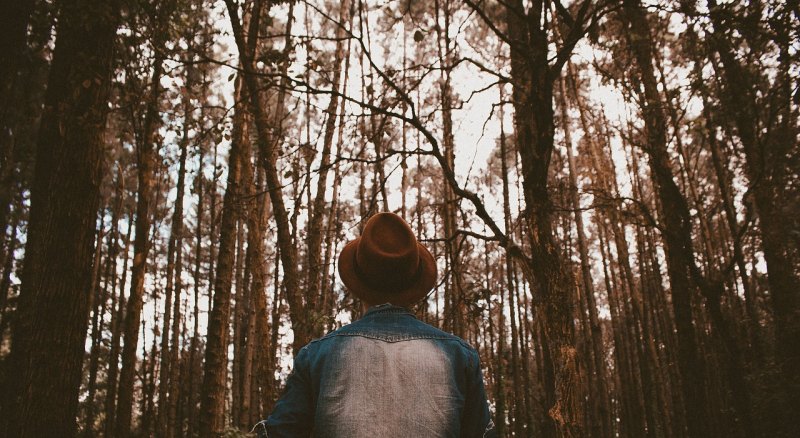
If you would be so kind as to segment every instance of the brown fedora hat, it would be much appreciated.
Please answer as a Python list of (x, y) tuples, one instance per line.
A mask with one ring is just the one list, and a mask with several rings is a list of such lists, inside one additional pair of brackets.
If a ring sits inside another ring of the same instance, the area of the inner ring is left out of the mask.
[(339, 257), (338, 266), (339, 276), (350, 291), (361, 299), (371, 304), (380, 304), (388, 302), (400, 306), (408, 306), (425, 297), (435, 284), (437, 276), (437, 268), (435, 260), (429, 251), (417, 241), (409, 225), (398, 215), (391, 213), (378, 213), (368, 220), (360, 237), (348, 243), (343, 249)]

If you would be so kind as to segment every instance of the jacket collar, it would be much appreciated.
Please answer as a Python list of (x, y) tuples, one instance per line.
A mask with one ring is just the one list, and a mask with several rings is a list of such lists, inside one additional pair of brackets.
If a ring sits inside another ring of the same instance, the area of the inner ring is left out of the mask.
[(413, 315), (413, 313), (408, 309), (404, 307), (394, 305), (389, 303), (384, 304), (376, 305), (369, 308), (363, 316), (364, 317), (380, 314), (404, 314)]

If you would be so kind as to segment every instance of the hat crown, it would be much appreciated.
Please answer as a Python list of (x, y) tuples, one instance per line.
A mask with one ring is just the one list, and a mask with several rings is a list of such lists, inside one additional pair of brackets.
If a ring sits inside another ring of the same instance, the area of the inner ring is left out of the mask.
[(357, 246), (356, 259), (356, 266), (359, 272), (371, 286), (389, 291), (394, 290), (401, 290), (408, 286), (415, 278), (419, 265), (419, 253), (417, 241), (411, 229), (399, 216), (389, 213), (380, 213), (373, 216), (368, 220)]

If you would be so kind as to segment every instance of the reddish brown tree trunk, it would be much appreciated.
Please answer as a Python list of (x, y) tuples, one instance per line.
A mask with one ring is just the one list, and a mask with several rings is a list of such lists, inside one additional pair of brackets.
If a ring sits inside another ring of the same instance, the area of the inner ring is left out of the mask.
[(590, 434), (594, 436), (611, 436), (611, 418), (608, 409), (609, 401), (607, 397), (608, 389), (606, 382), (607, 374), (604, 353), (603, 336), (600, 325), (595, 297), (583, 220), (578, 189), (576, 162), (573, 155), (570, 128), (567, 122), (567, 89), (563, 76), (560, 81), (561, 115), (564, 131), (569, 173), (571, 204), (574, 212), (581, 271), (581, 291), (586, 303), (586, 310), (588, 315), (589, 337), (587, 341), (591, 343), (591, 355), (592, 365), (595, 375), (591, 377), (593, 396), (591, 400), (593, 411), (591, 422), (595, 427)]
[[(105, 416), (105, 423), (104, 428), (106, 436), (112, 436), (115, 430), (116, 420), (116, 405), (118, 384), (119, 360), (121, 333), (124, 319), (125, 297), (129, 257), (129, 249), (133, 227), (133, 211), (128, 213), (128, 227), (123, 248), (123, 261), (122, 276), (119, 289), (115, 291), (115, 296), (119, 298), (112, 303), (111, 310), (112, 314), (111, 323), (111, 343), (108, 362), (106, 385)], [(118, 187), (118, 194), (122, 194), (122, 182)], [(121, 182), (125, 179), (120, 176)]]
[[(185, 184), (186, 163), (188, 144), (188, 133), (191, 113), (190, 100), (187, 95), (183, 100), (185, 114), (183, 136), (180, 143), (180, 152), (176, 195), (167, 252), (166, 283), (160, 362), (160, 373), (158, 393), (159, 404), (157, 414), (157, 422), (159, 435), (163, 437), (170, 437), (172, 429), (171, 424), (174, 420), (174, 404), (176, 396), (174, 392), (177, 388), (175, 380), (178, 374), (171, 368), (177, 367), (177, 335), (180, 319), (179, 310), (182, 263), (183, 203)], [(170, 350), (170, 336), (171, 334), (174, 348)], [(173, 318), (172, 329), (170, 329), (170, 323)]]
[[(188, 392), (186, 409), (187, 413), (187, 436), (194, 436), (197, 428), (197, 383), (195, 369), (200, 367), (197, 365), (198, 353), (199, 321), (199, 304), (201, 285), (201, 277), (200, 273), (202, 264), (203, 220), (206, 210), (204, 193), (205, 179), (200, 171), (195, 180), (195, 188), (197, 195), (197, 219), (195, 233), (195, 237), (193, 281), (194, 285), (193, 292), (193, 324), (192, 335), (189, 348), (188, 369)], [(204, 166), (204, 154), (201, 146), (198, 161), (198, 166), (201, 170)]]
[[(458, 200), (449, 184), (444, 183), (442, 187), (443, 193), (442, 212), (448, 279), (445, 283), (445, 313), (444, 328), (451, 331), (458, 336), (464, 337), (466, 312), (464, 297), (463, 270), (460, 252), (460, 238), (455, 234), (458, 230)], [(439, 91), (442, 113), (442, 147), (445, 159), (449, 168), (454, 169), (455, 151), (452, 114), (453, 108), (453, 92), (451, 82), (452, 59), (451, 50), (450, 26), (451, 14), (449, 0), (445, 0), (443, 5), (437, 0), (434, 3), (435, 12), (438, 61), (442, 65)], [(440, 19), (444, 25), (439, 25)]]
[[(282, 186), (277, 167), (277, 151), (278, 141), (283, 134), (280, 129), (278, 135), (274, 135), (272, 125), (264, 108), (263, 90), (259, 85), (254, 71), (253, 50), (246, 44), (236, 5), (230, 0), (226, 0), (235, 38), (244, 70), (243, 79), (248, 92), (248, 102), (254, 117), (261, 164), (266, 172), (266, 184), (273, 208), (277, 231), (277, 242), (280, 247), (281, 263), (283, 267), (283, 284), (286, 289), (287, 299), (294, 334), (293, 349), (295, 353), (310, 341), (311, 334), (309, 322), (305, 315), (306, 305), (299, 288), (299, 278), (296, 247), (289, 228), (290, 220), (280, 188)], [(278, 121), (283, 111), (286, 86), (284, 82), (278, 90), (277, 109)], [(287, 26), (287, 36), (291, 28), (293, 10), (290, 5), (289, 22)], [(255, 35), (257, 30), (251, 26), (252, 31), (248, 35)], [(291, 45), (287, 44), (286, 51), (290, 50)]]
[(136, 349), (138, 342), (148, 254), (150, 249), (149, 236), (152, 220), (151, 215), (155, 182), (154, 173), (156, 155), (155, 142), (157, 127), (161, 124), (157, 122), (161, 87), (160, 82), (163, 71), (163, 53), (157, 52), (150, 83), (151, 87), (147, 105), (143, 130), (143, 137), (137, 146), (138, 182), (138, 190), (134, 246), (134, 254), (131, 277), (131, 287), (124, 322), (124, 344), (122, 352), (122, 363), (119, 386), (119, 399), (117, 407), (115, 431), (118, 437), (128, 436), (131, 432), (135, 372), (137, 360)]
[[(553, 82), (560, 74), (563, 64), (549, 65), (548, 60), (548, 25), (542, 15), (547, 13), (546, 2), (534, 1), (532, 7), (526, 8), (520, 0), (509, 4), (505, 13), (511, 45), (511, 74), (513, 78), (513, 99), (515, 111), (515, 129), (522, 168), (522, 179), (528, 235), (531, 250), (530, 259), (523, 266), (527, 281), (538, 286), (538, 316), (543, 318), (544, 336), (550, 361), (545, 361), (544, 392), (549, 419), (542, 433), (546, 436), (572, 436), (580, 434), (581, 405), (578, 390), (579, 381), (572, 315), (575, 282), (554, 236), (552, 215), (553, 207), (548, 190), (548, 182), (554, 135)], [(572, 26), (583, 26), (582, 18)]]
[(101, 134), (104, 129), (116, 27), (119, 17), (113, 3), (86, 0), (60, 3), (57, 37), (37, 146), (35, 175), (31, 192), (31, 209), (27, 232), (26, 257), (22, 275), (22, 285), (13, 327), (12, 348), (8, 372), (10, 378), (5, 387), (2, 427), (8, 436), (45, 436), (55, 431), (64, 436), (75, 435), (84, 344), (89, 313), (89, 299), (95, 231), (95, 221), (99, 204), (99, 187), (103, 176)]
[(18, 114), (19, 110), (16, 106), (21, 87), (20, 86), (23, 67), (26, 62), (28, 28), (35, 2), (34, 0), (8, 0), (0, 3), (0, 96), (4, 96), (0, 106), (0, 229), (5, 230), (8, 219), (8, 213), (13, 202), (14, 151), (18, 133), (17, 127), (20, 122)]
[[(230, 149), (227, 188), (223, 199), (222, 218), (220, 226), (219, 248), (214, 286), (213, 306), (209, 315), (208, 332), (206, 344), (200, 415), (200, 435), (205, 437), (217, 435), (223, 431), (225, 425), (224, 416), (224, 409), (227, 369), (228, 328), (231, 308), (231, 289), (234, 271), (234, 256), (236, 240), (236, 225), (239, 218), (238, 204), (241, 198), (241, 171), (243, 159), (249, 159), (250, 151), (245, 120), (245, 109), (240, 106), (236, 110)], [(235, 96), (238, 103), (243, 96), (242, 89), (242, 79), (237, 79)]]
[(97, 377), (99, 366), (99, 354), (100, 344), (102, 340), (102, 319), (101, 315), (105, 313), (105, 303), (107, 298), (105, 287), (102, 292), (98, 290), (101, 272), (100, 266), (102, 261), (102, 242), (104, 234), (103, 224), (100, 220), (93, 265), (92, 282), (90, 288), (90, 306), (92, 310), (91, 327), (91, 334), (90, 332), (91, 344), (88, 368), (89, 375), (87, 387), (86, 414), (84, 429), (84, 433), (88, 436), (93, 434), (95, 419), (95, 398), (97, 386)]
[[(769, 127), (758, 112), (763, 102), (759, 101), (757, 92), (760, 82), (768, 79), (755, 76), (751, 70), (738, 59), (737, 48), (731, 46), (725, 33), (737, 30), (730, 25), (722, 6), (711, 0), (709, 6), (714, 30), (710, 38), (711, 46), (719, 55), (724, 83), (721, 102), (726, 112), (732, 116), (736, 134), (741, 142), (746, 159), (745, 169), (758, 213), (762, 242), (767, 268), (770, 296), (775, 319), (776, 351), (783, 376), (782, 389), (786, 398), (780, 402), (781, 416), (781, 430), (788, 435), (794, 435), (800, 430), (793, 410), (784, 408), (800, 404), (800, 379), (797, 372), (800, 367), (800, 257), (800, 239), (786, 237), (796, 233), (797, 221), (788, 218), (796, 215), (785, 201), (798, 198), (797, 185), (790, 182), (800, 171), (797, 154), (797, 136), (796, 115), (790, 107), (791, 89), (782, 79), (776, 86), (779, 98), (774, 100), (775, 107), (769, 117), (781, 120)], [(780, 18), (773, 21), (777, 36), (788, 31), (783, 22), (787, 18)], [(782, 51), (781, 64), (788, 62)], [(784, 13), (788, 19), (790, 13), (787, 7)]]
[[(321, 336), (324, 328), (322, 324), (324, 320), (321, 305), (325, 298), (320, 293), (325, 289), (322, 285), (322, 271), (328, 267), (322, 265), (322, 245), (324, 234), (323, 220), (326, 211), (325, 206), (325, 196), (327, 192), (328, 183), (327, 179), (331, 161), (330, 156), (336, 127), (337, 115), (339, 104), (339, 96), (331, 93), (326, 112), (326, 120), (317, 182), (316, 193), (310, 212), (311, 217), (308, 224), (306, 293), (310, 297), (309, 307), (313, 309), (316, 315), (314, 325), (310, 328), (312, 336)], [(340, 4), (339, 19), (340, 26), (337, 26), (336, 33), (337, 42), (334, 54), (332, 89), (339, 93), (341, 86), (345, 53), (345, 44), (343, 40), (346, 25), (349, 29), (351, 23), (350, 2), (344, 1)], [(340, 185), (334, 181), (334, 186)]]

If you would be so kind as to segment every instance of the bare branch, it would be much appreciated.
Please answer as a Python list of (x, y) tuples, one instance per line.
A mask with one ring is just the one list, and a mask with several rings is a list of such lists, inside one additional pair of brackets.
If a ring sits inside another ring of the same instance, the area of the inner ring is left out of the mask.
[(501, 31), (479, 6), (471, 0), (464, 0), (465, 3), (476, 12), (490, 29), (495, 33), (497, 37), (510, 46), (515, 46), (515, 44), (505, 33)]

